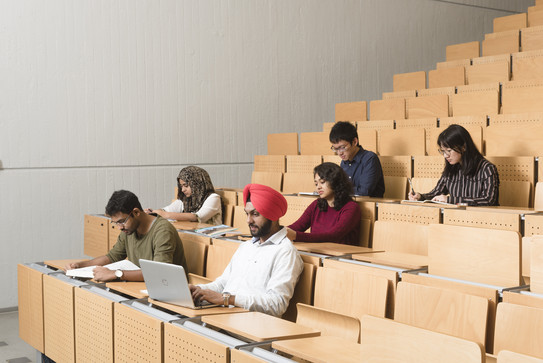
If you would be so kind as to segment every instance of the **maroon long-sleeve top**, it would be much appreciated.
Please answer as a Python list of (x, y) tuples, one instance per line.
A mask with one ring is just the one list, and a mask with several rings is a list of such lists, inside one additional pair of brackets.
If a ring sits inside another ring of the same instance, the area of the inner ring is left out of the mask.
[[(329, 206), (325, 212), (318, 209), (317, 200), (314, 200), (307, 208), (299, 219), (288, 227), (296, 232), (296, 242), (333, 242), (354, 245), (358, 245), (359, 241), (361, 217), (361, 211), (359, 205), (353, 201), (347, 202), (339, 211)], [(310, 233), (304, 233), (308, 228), (312, 228)]]

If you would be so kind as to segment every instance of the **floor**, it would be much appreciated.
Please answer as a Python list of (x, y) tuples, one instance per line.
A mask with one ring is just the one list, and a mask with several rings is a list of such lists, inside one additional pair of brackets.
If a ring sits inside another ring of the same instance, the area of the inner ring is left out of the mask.
[(18, 363), (33, 362), (37, 363), (38, 361), (37, 351), (35, 349), (19, 338), (18, 327), (18, 311), (6, 312), (0, 313), (0, 363)]

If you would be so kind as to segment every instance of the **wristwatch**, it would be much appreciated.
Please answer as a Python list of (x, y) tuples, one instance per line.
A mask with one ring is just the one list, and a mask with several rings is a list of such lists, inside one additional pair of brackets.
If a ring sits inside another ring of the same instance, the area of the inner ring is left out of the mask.
[(118, 269), (118, 270), (115, 271), (115, 275), (118, 280), (121, 280), (123, 276), (124, 275), (123, 270)]
[(223, 298), (223, 305), (224, 307), (228, 307), (229, 305), (229, 299), (231, 296), (232, 295), (228, 292), (223, 292), (222, 296)]

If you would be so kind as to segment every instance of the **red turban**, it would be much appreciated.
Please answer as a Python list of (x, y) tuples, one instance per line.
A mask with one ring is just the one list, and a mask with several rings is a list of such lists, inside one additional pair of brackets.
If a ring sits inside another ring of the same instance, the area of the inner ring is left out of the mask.
[(277, 221), (281, 217), (285, 215), (288, 205), (286, 200), (283, 195), (268, 186), (257, 184), (249, 184), (244, 187), (243, 194), (244, 205), (245, 206), (250, 195), (250, 200), (257, 211), (266, 218), (273, 221)]

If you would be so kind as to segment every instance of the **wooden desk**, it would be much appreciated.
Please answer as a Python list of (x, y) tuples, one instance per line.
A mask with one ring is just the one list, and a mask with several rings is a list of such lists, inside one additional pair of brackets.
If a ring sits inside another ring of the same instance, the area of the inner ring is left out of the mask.
[(226, 330), (258, 342), (269, 340), (291, 339), (318, 336), (320, 335), (320, 331), (306, 327), (278, 318), (258, 312), (249, 312), (242, 314), (233, 314), (211, 315), (203, 316), (202, 321), (213, 326)]
[(175, 221), (170, 223), (178, 230), (193, 230), (201, 228), (204, 228), (213, 226), (214, 225), (204, 223), (185, 221)]
[(314, 243), (298, 242), (294, 242), (293, 245), (300, 251), (323, 254), (328, 255), (334, 256), (338, 256), (348, 254), (359, 254), (377, 252), (381, 252), (378, 250), (374, 250), (371, 248), (356, 246), (342, 244), (329, 242)]
[(444, 204), (429, 202), (423, 203), (425, 202), (416, 201), (402, 200), (400, 203), (402, 204), (413, 205), (429, 207), (440, 208), (450, 209), (465, 208), (465, 206), (450, 204)]
[(221, 306), (208, 308), (198, 309), (192, 309), (156, 300), (149, 298), (149, 302), (155, 305), (166, 309), (184, 316), (190, 317), (194, 317), (210, 315), (227, 314), (249, 312), (241, 307), (223, 307)]
[(318, 363), (335, 362), (351, 362), (356, 363), (364, 361), (360, 349), (360, 344), (349, 342), (337, 337), (331, 336), (319, 336), (315, 337), (291, 340), (272, 341), (272, 348), (276, 349), (281, 351), (309, 361)]
[(147, 297), (148, 295), (141, 292), (141, 290), (147, 290), (145, 282), (132, 282), (119, 281), (115, 282), (107, 282), (106, 287), (119, 292), (138, 299)]
[(88, 259), (82, 258), (78, 259), (72, 259), (54, 260), (50, 260), (44, 261), (45, 264), (51, 267), (61, 270), (65, 271), (65, 266), (70, 263), (82, 261), (88, 261)]
[(411, 269), (417, 269), (424, 268), (428, 266), (428, 257), (426, 256), (411, 254), (404, 253), (386, 252), (381, 252), (377, 253), (353, 254), (352, 259), (360, 261), (369, 262), (377, 264), (395, 267)]

